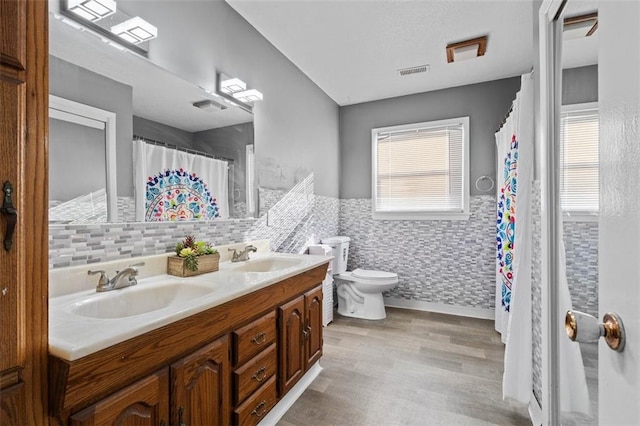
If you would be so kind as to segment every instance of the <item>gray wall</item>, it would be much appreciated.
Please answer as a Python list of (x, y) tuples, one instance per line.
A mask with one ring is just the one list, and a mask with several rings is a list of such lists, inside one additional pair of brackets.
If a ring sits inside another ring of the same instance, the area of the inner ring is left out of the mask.
[[(50, 55), (49, 60), (49, 81), (50, 93), (54, 95), (116, 113), (116, 161), (118, 165), (117, 184), (118, 196), (133, 196), (133, 172), (132, 167), (123, 167), (119, 166), (132, 163), (132, 148), (131, 143), (133, 123), (132, 108), (132, 87), (115, 81)], [(93, 90), (85, 90), (89, 86)]]
[(159, 28), (159, 37), (150, 43), (150, 60), (188, 80), (208, 89), (215, 88), (215, 71), (219, 70), (242, 79), (250, 86), (263, 92), (264, 100), (255, 105), (256, 162), (259, 184), (272, 184), (275, 180), (278, 185), (292, 187), (298, 177), (296, 170), (314, 171), (316, 175), (315, 188), (318, 195), (337, 197), (339, 192), (339, 155), (338, 106), (306, 76), (224, 1), (179, 1), (156, 2), (151, 6), (148, 1), (118, 1), (118, 8), (132, 15), (139, 14)]
[(340, 199), (371, 198), (371, 128), (422, 122), (466, 116), (470, 117), (470, 179), (471, 195), (480, 194), (475, 188), (474, 184), (477, 178), (483, 175), (494, 177), (496, 173), (495, 144), (494, 133), (507, 112), (520, 86), (520, 77), (505, 79), (371, 102), (344, 107), (340, 108), (341, 162)]
[(185, 148), (193, 148), (194, 134), (190, 132), (140, 117), (134, 115), (133, 120), (133, 134), (144, 138), (158, 141), (174, 145)]
[(592, 65), (583, 67), (567, 69), (563, 70), (562, 91), (562, 104), (564, 105), (593, 102), (598, 101), (598, 65)]
[(55, 119), (49, 119), (49, 201), (68, 201), (79, 196), (85, 195), (100, 189), (106, 189), (106, 165), (105, 134), (103, 130)]

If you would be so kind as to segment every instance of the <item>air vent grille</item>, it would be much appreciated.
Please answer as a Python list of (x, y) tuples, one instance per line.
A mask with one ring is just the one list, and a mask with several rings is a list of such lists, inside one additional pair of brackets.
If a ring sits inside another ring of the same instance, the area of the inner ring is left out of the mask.
[(411, 67), (400, 69), (398, 71), (400, 75), (400, 76), (404, 76), (419, 73), (425, 72), (429, 71), (430, 67), (426, 64), (427, 65), (422, 65)]

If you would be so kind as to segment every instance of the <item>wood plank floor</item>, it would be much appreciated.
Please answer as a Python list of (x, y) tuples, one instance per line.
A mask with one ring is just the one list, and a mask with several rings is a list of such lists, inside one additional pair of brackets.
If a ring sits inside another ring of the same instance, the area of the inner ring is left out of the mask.
[(278, 426), (311, 425), (508, 425), (531, 425), (525, 408), (515, 408), (502, 400), (501, 388), (504, 349), (492, 321), (407, 310), (387, 308), (387, 319), (380, 321), (368, 321), (342, 317), (336, 314), (333, 323), (324, 329), (324, 353), (321, 363), (324, 369), (320, 375), (279, 422)]

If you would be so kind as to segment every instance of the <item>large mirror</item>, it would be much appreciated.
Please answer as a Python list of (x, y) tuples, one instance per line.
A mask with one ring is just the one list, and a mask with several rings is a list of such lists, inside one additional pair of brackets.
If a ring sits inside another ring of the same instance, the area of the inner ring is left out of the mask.
[[(254, 136), (253, 115), (245, 109), (234, 106), (214, 93), (182, 79), (114, 43), (91, 32), (66, 17), (50, 13), (50, 93), (57, 98), (115, 114), (115, 137), (108, 138), (106, 127), (83, 125), (82, 113), (61, 110), (50, 116), (50, 148), (51, 152), (50, 201), (52, 223), (81, 223), (153, 220), (153, 212), (141, 205), (140, 191), (135, 191), (145, 168), (135, 159), (136, 141), (142, 141), (143, 146), (163, 149), (161, 155), (177, 152), (220, 164), (226, 168), (223, 184), (226, 190), (188, 194), (196, 199), (209, 197), (196, 210), (171, 212), (175, 217), (185, 219), (199, 218), (204, 210), (216, 211), (216, 219), (252, 217), (255, 213), (253, 158)], [(115, 157), (111, 167), (106, 166), (110, 151)], [(159, 176), (150, 171), (147, 180)], [(115, 146), (109, 146), (108, 139), (114, 140)], [(87, 214), (83, 206), (94, 210)], [(115, 188), (108, 188), (110, 182), (114, 182)], [(169, 205), (161, 213), (168, 214)]]

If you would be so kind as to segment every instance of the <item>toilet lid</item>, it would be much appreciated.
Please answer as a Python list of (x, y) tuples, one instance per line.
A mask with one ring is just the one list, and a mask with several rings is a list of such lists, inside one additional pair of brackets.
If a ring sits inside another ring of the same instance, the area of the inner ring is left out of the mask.
[(362, 269), (358, 268), (352, 272), (352, 276), (356, 278), (371, 280), (384, 280), (393, 279), (397, 278), (397, 274), (388, 272)]

